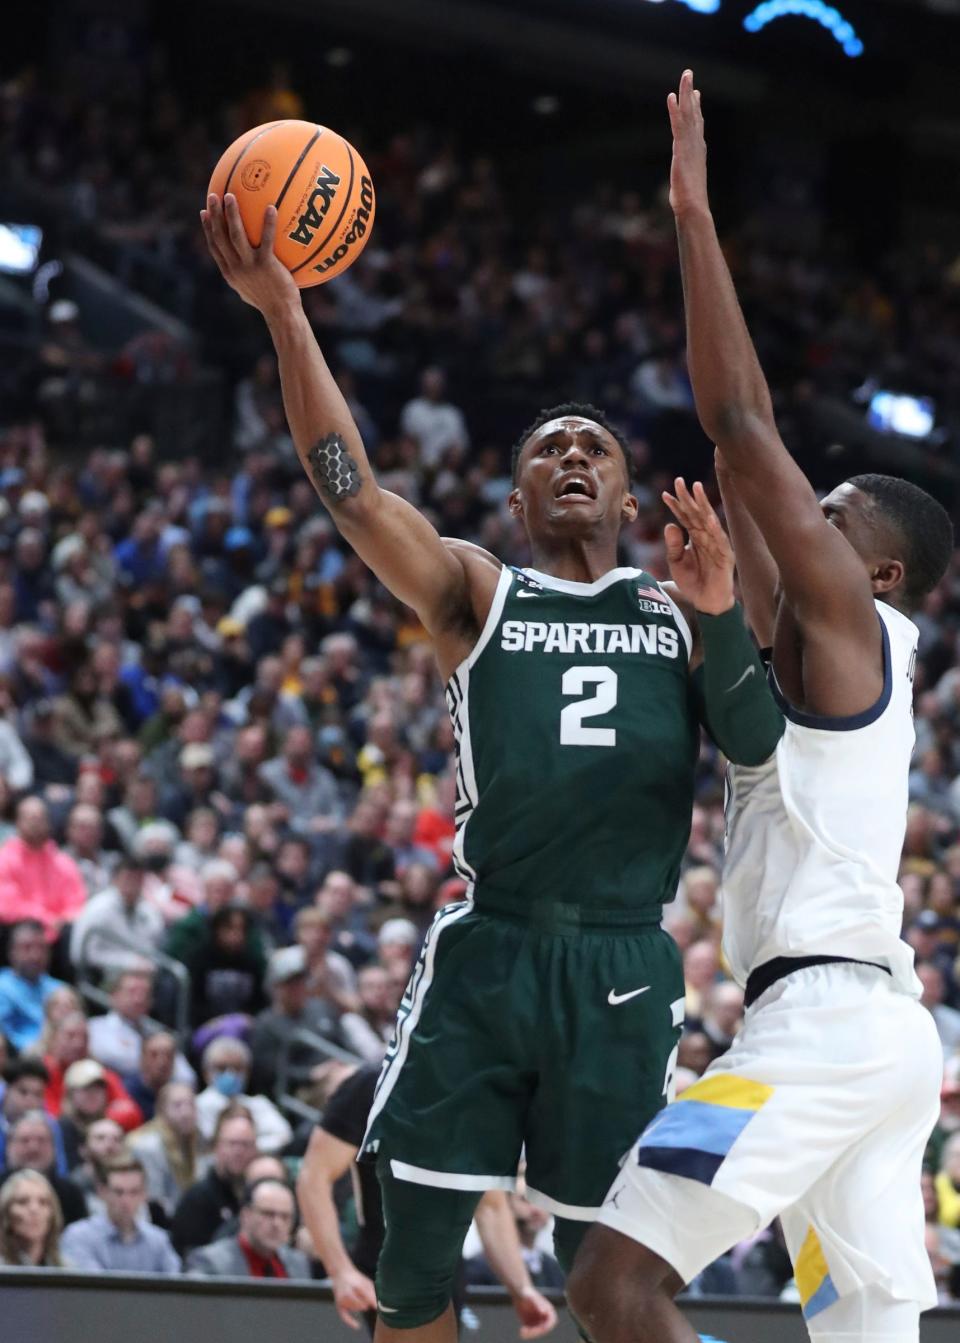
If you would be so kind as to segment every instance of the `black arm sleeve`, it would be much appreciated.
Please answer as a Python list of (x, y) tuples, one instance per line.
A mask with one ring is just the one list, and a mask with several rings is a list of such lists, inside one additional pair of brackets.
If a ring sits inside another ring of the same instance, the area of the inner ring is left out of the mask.
[(745, 625), (741, 608), (737, 603), (719, 617), (698, 613), (705, 659), (691, 679), (700, 719), (717, 745), (733, 763), (749, 766), (759, 765), (772, 754), (784, 730), (784, 721), (767, 683), (765, 672)]

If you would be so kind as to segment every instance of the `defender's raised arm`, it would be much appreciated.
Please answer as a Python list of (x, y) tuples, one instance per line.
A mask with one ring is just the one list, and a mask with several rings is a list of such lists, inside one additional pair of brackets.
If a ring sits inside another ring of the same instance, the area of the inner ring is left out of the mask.
[(744, 319), (714, 225), (707, 193), (706, 151), (699, 91), (694, 88), (692, 72), (684, 71), (678, 94), (669, 94), (668, 107), (673, 134), (670, 199), (677, 225), (687, 324), (688, 361), (698, 416), (705, 432), (720, 449), (738, 493), (760, 529), (778, 567), (786, 598), (804, 620), (831, 622), (860, 633), (867, 642), (879, 639), (870, 585), (862, 564), (836, 530), (828, 525), (810, 483), (788, 453), (777, 431), (770, 394)]

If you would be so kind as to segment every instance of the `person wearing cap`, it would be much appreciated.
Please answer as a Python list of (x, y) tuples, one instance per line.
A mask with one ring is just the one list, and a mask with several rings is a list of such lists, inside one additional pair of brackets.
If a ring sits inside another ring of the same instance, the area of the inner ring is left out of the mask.
[(294, 1088), (309, 1082), (311, 1069), (325, 1058), (323, 1051), (308, 1043), (294, 1040), (294, 1034), (302, 1028), (340, 1047), (345, 1046), (336, 1011), (323, 999), (309, 996), (306, 953), (301, 946), (289, 946), (275, 951), (268, 962), (265, 984), (272, 1004), (257, 1016), (251, 1040), (253, 1060), (253, 1086), (256, 1091), (273, 1092), (280, 1060), (288, 1051), (288, 1075), (290, 1086)]
[(43, 926), (48, 943), (54, 941), (65, 926), (73, 922), (85, 905), (87, 894), (82, 875), (74, 862), (50, 837), (50, 821), (46, 803), (38, 797), (27, 797), (20, 802), (16, 814), (17, 833), (0, 845), (0, 923), (11, 923), (27, 918), (37, 919)]
[(164, 792), (161, 803), (162, 815), (182, 830), (191, 811), (210, 805), (210, 796), (218, 784), (214, 748), (207, 742), (191, 742), (182, 748), (179, 757), (179, 778), (176, 784)]
[[(68, 1169), (71, 1173), (83, 1160), (82, 1152), (90, 1126), (107, 1116), (110, 1101), (107, 1088), (107, 1073), (103, 1065), (90, 1057), (70, 1065), (64, 1076), (64, 1100), (61, 1110), (60, 1123), (63, 1134)], [(143, 1117), (138, 1108), (138, 1123), (142, 1122)]]
[(123, 856), (115, 869), (111, 886), (89, 901), (73, 925), (70, 942), (71, 961), (75, 967), (88, 966), (104, 973), (145, 967), (144, 953), (160, 950), (165, 936), (165, 921), (161, 912), (143, 898), (144, 864), (139, 857)]

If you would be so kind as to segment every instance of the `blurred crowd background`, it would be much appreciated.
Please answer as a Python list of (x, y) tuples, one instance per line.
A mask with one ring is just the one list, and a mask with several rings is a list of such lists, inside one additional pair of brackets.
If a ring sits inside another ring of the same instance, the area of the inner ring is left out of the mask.
[[(119, 19), (109, 5), (67, 5), (66, 38), (0, 63), (0, 213), (44, 227), (35, 266), (0, 278), (0, 1052), (0, 1260), (216, 1272), (197, 1251), (244, 1226), (260, 1249), (255, 1276), (325, 1275), (290, 1202), (259, 1207), (293, 1182), (311, 1130), (347, 1078), (380, 1063), (417, 949), (435, 910), (465, 893), (453, 870), (453, 736), (425, 632), (344, 547), (298, 466), (285, 421), (275, 361), (260, 320), (225, 288), (204, 251), (197, 217), (212, 162), (241, 129), (278, 116), (326, 116), (363, 148), (378, 191), (377, 228), (360, 262), (343, 278), (305, 293), (305, 306), (383, 483), (425, 511), (443, 533), (474, 540), (513, 565), (528, 561), (523, 533), (505, 512), (511, 442), (542, 405), (577, 398), (600, 404), (629, 434), (641, 511), (623, 535), (621, 561), (663, 574), (661, 489), (679, 473), (709, 477), (712, 458), (692, 413), (673, 230), (665, 195), (669, 142), (661, 110), (644, 115), (643, 150), (631, 175), (625, 139), (610, 134), (562, 158), (556, 127), (571, 128), (563, 101), (517, 73), (504, 99), (534, 99), (528, 144), (493, 117), (489, 131), (426, 106), (339, 109), (355, 53), (328, 43), (320, 82), (279, 59), (212, 91), (144, 4)], [(860, 213), (791, 139), (761, 153), (724, 191), (718, 150), (719, 207), (727, 251), (771, 383), (784, 436), (819, 488), (863, 468), (900, 472), (931, 488), (956, 513), (960, 434), (960, 258), (938, 220), (878, 220), (869, 191)], [(928, 1247), (943, 1302), (960, 1298), (960, 557), (919, 615), (915, 754), (902, 874), (905, 931), (945, 1050), (942, 1109), (924, 1174)], [(683, 950), (688, 1001), (678, 1080), (682, 1090), (731, 1042), (744, 1005), (719, 952), (724, 760), (704, 739), (684, 877), (665, 922)], [(693, 1291), (793, 1297), (790, 1262), (776, 1226), (709, 1269)], [(547, 1220), (518, 1195), (513, 1208), (533, 1280), (556, 1287)], [(926, 432), (893, 432), (868, 412), (876, 392), (889, 388), (935, 410)], [(335, 1192), (349, 1243), (354, 1219), (349, 1178)], [(471, 1244), (471, 1277), (489, 1280), (479, 1244)], [(247, 18), (233, 44), (256, 36)]]

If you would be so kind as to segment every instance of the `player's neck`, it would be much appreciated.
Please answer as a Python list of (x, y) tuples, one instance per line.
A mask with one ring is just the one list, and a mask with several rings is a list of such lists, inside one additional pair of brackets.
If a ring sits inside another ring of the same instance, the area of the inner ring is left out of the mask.
[(592, 583), (617, 566), (616, 545), (608, 542), (578, 541), (565, 540), (561, 545), (542, 541), (531, 541), (531, 567), (556, 578), (572, 582)]

